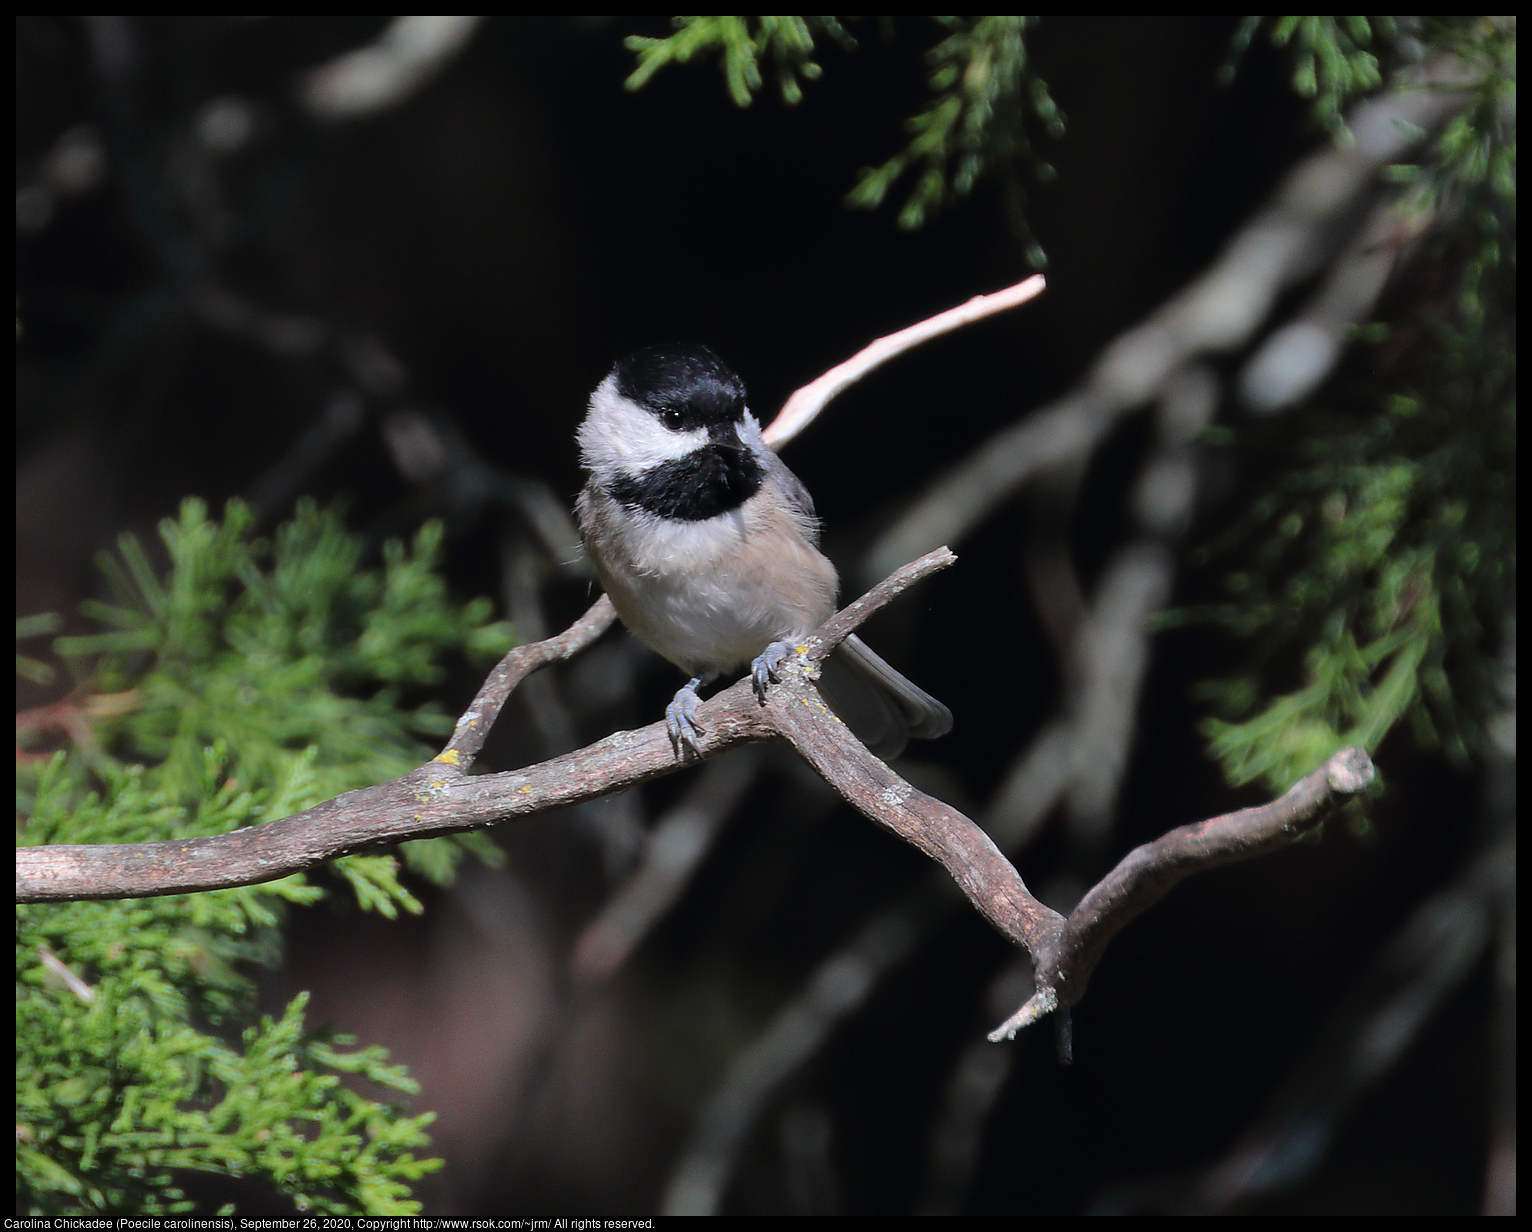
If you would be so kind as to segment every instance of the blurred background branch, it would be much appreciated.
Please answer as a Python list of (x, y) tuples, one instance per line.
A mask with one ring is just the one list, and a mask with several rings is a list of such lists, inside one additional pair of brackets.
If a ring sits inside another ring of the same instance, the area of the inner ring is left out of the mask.
[[(964, 540), (964, 566), (869, 626), (870, 641), (957, 714), (955, 733), (896, 767), (903, 780), (979, 821), (1049, 907), (1065, 913), (1120, 855), (1183, 822), (1272, 797), (1347, 743), (1373, 752), (1382, 785), (1289, 853), (1191, 882), (1117, 938), (1074, 1019), (1079, 1061), (1061, 1070), (1045, 1033), (994, 1046), (982, 1034), (1034, 993), (1030, 974), (921, 860), (839, 804), (796, 758), (751, 750), (468, 847), (430, 842), (346, 860), (313, 882), (215, 901), (25, 908), (19, 944), (22, 1151), (57, 1209), (92, 1210), (84, 1143), (108, 1142), (93, 1175), (145, 1202), (291, 1216), (311, 1196), (258, 1178), (285, 1141), (281, 1122), (231, 1121), (245, 1181), (212, 1174), (186, 1155), (147, 1190), (118, 1151), (93, 1060), (49, 1058), (67, 1019), (112, 1073), (132, 1044), (86, 1023), (174, 987), (203, 1018), (258, 1032), (248, 1055), (194, 1031), (176, 1071), (278, 1081), (259, 1053), (349, 1083), (303, 1109), (322, 1119), (367, 1098), (385, 1131), (341, 1166), (350, 1212), (418, 1200), (434, 1215), (559, 1206), (627, 1216), (678, 1206), (736, 1213), (1429, 1212), (1514, 1211), (1514, 793), (1515, 19), (1465, 18), (23, 18), (18, 20), (18, 818), (53, 842), (129, 842), (242, 826), (399, 773), (440, 745), (495, 654), (564, 627), (594, 599), (568, 516), (582, 402), (616, 356), (656, 341), (705, 341), (745, 375), (758, 414), (865, 344), (1048, 264), (1048, 295), (868, 370), (785, 456), (813, 492), (848, 589), (939, 542)], [(620, 635), (528, 679), (479, 758), (506, 771), (654, 721), (677, 681)], [(370, 1054), (303, 1041), (325, 1022), (408, 1063), (430, 1131), (390, 1107), (410, 1081)], [(249, 500), (250, 517), (196, 518), (187, 494)], [(163, 1041), (187, 1023), (172, 997), (153, 1003)]]
[(304, 107), (318, 120), (333, 122), (363, 118), (401, 104), (435, 77), (466, 45), (483, 19), (475, 16), (414, 15), (394, 18), (375, 40), (310, 71), (298, 94)]

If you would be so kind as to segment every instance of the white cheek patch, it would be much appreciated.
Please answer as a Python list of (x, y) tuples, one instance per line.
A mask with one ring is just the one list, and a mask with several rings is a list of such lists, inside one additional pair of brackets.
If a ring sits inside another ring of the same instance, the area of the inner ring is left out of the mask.
[(635, 476), (664, 463), (682, 458), (708, 443), (708, 434), (705, 427), (683, 432), (667, 429), (656, 416), (617, 392), (615, 376), (608, 376), (592, 394), (588, 413), (577, 432), (583, 466), (599, 476)]

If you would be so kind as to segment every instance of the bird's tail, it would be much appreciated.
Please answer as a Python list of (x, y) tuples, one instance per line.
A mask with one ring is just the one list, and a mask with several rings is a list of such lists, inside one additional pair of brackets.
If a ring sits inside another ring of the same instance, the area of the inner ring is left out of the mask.
[(954, 723), (950, 709), (902, 676), (855, 635), (848, 637), (822, 664), (818, 685), (827, 703), (874, 754), (885, 759), (899, 755), (910, 738), (933, 739), (949, 733)]

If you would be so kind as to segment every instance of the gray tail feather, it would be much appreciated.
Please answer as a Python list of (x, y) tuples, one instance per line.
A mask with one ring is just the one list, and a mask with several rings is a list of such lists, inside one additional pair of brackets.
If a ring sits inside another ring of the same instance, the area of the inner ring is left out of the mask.
[(818, 684), (828, 704), (874, 754), (884, 758), (898, 756), (909, 738), (934, 739), (950, 732), (954, 719), (947, 707), (901, 675), (853, 634), (822, 665)]

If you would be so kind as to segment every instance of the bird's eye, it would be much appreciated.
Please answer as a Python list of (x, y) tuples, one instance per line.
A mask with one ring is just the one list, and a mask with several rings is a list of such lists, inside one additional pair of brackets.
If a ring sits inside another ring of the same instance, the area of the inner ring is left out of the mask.
[(674, 409), (669, 409), (661, 412), (660, 418), (666, 427), (672, 430), (678, 430), (682, 427), (684, 416), (681, 411)]

